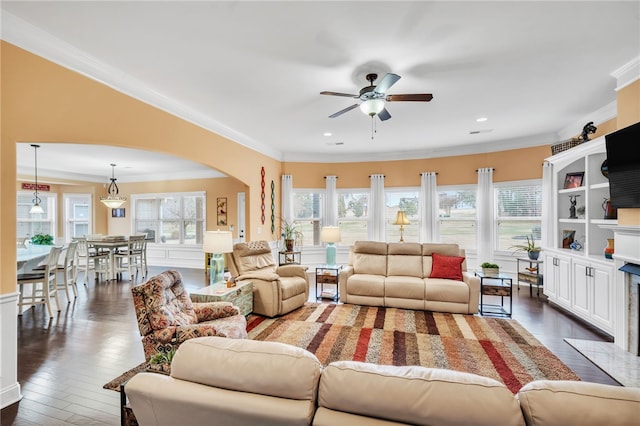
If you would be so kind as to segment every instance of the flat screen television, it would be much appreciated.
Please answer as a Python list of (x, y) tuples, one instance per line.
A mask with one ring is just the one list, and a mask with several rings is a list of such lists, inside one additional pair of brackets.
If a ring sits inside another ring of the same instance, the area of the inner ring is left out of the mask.
[(605, 136), (607, 157), (607, 162), (611, 205), (616, 208), (640, 208), (640, 122), (614, 132)]

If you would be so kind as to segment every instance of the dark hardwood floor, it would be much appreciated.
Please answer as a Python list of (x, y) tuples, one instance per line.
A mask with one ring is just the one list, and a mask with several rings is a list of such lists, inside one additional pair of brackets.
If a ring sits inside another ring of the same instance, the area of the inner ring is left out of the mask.
[[(50, 321), (43, 305), (32, 308), (18, 318), (18, 380), (22, 388), (23, 400), (0, 411), (1, 425), (120, 425), (119, 393), (102, 389), (103, 385), (120, 374), (144, 361), (144, 357), (130, 291), (132, 286), (141, 282), (139, 277), (136, 281), (91, 282), (86, 286), (78, 284), (79, 297), (66, 306)], [(513, 316), (585, 381), (612, 384), (616, 382), (562, 340), (566, 337), (605, 341), (611, 341), (610, 337), (558, 310), (534, 294), (530, 297), (528, 287), (521, 287), (520, 291), (514, 291)], [(202, 269), (179, 269), (189, 290), (208, 284)], [(168, 268), (154, 267), (149, 270), (150, 276)], [(62, 295), (62, 304), (67, 303)]]

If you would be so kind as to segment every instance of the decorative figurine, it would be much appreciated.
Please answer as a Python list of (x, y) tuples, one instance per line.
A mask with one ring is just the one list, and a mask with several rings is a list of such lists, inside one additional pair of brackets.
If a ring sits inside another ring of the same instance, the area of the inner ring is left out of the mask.
[(570, 206), (570, 214), (569, 219), (576, 219), (579, 217), (576, 215), (576, 211), (577, 197), (580, 195), (570, 195), (569, 197), (571, 205)]

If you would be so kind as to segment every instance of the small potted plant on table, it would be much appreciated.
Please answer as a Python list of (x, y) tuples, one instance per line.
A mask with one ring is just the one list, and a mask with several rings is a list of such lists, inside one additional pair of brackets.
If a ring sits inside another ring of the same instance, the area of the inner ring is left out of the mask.
[(483, 262), (480, 266), (481, 266), (484, 276), (489, 277), (497, 277), (499, 274), (499, 265), (498, 265), (494, 263), (487, 262)]
[(513, 245), (511, 248), (514, 249), (514, 252), (522, 251), (527, 253), (529, 260), (537, 260), (542, 249), (538, 246), (536, 246), (535, 241), (532, 234), (531, 236), (526, 236), (527, 240), (526, 244)]

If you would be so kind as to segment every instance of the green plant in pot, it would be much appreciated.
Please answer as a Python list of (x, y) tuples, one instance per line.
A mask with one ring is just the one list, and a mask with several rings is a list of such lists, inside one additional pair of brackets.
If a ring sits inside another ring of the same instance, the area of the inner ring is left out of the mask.
[(537, 260), (542, 249), (538, 246), (536, 246), (535, 241), (532, 234), (531, 236), (526, 236), (527, 240), (526, 244), (514, 245), (510, 247), (516, 252), (526, 252), (530, 260)]
[(280, 227), (281, 233), (282, 238), (284, 239), (285, 245), (287, 251), (293, 251), (294, 246), (300, 246), (302, 243), (304, 235), (299, 229), (297, 223), (292, 222), (282, 219)]
[(170, 372), (171, 363), (176, 351), (175, 348), (173, 348), (167, 352), (158, 352), (152, 356), (149, 360), (149, 369), (155, 370), (167, 373)]
[(483, 262), (480, 266), (482, 269), (483, 274), (487, 277), (497, 277), (499, 274), (499, 265), (494, 263), (488, 262)]
[(31, 243), (35, 245), (52, 245), (53, 243), (53, 236), (48, 234), (43, 234), (39, 233), (34, 235), (31, 239)]

